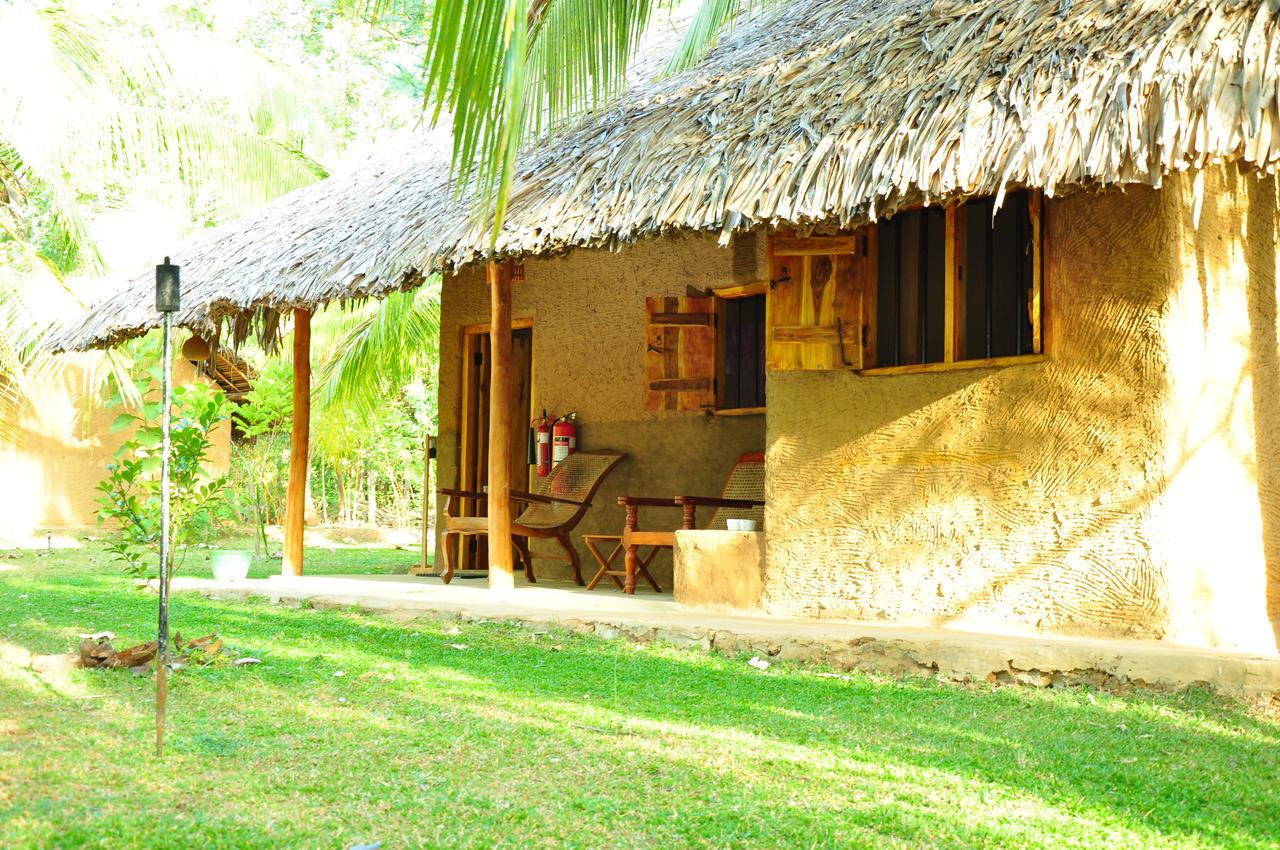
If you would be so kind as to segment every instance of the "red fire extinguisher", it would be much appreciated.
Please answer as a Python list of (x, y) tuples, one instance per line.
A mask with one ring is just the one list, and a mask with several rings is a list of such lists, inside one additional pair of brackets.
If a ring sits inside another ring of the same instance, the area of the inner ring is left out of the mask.
[(538, 477), (545, 477), (550, 473), (552, 465), (552, 425), (553, 421), (544, 410), (541, 417), (533, 420), (530, 424), (533, 440), (533, 456), (531, 463), (535, 464)]
[(556, 465), (576, 451), (578, 436), (577, 415), (575, 411), (555, 420), (552, 433), (552, 464)]

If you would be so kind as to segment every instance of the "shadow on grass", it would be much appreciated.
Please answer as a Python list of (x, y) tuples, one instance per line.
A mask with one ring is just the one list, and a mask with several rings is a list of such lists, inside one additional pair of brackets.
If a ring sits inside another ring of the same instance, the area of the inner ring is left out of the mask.
[[(495, 625), (459, 624), (462, 635), (446, 635), (449, 622), (421, 621), (403, 626), (357, 612), (318, 612), (178, 595), (173, 608), (176, 627), (190, 634), (218, 630), (242, 648), (261, 651), (271, 670), (249, 672), (218, 668), (175, 679), (174, 702), (197, 705), (201, 715), (223, 713), (222, 733), (202, 731), (180, 742), (201, 758), (238, 760), (285, 736), (289, 751), (304, 757), (344, 737), (379, 742), (359, 758), (395, 758), (404, 746), (458, 747), (462, 758), (482, 760), (526, 793), (557, 795), (583, 818), (615, 815), (689, 839), (731, 833), (733, 808), (681, 811), (676, 824), (667, 810), (646, 808), (643, 799), (620, 805), (607, 781), (591, 782), (593, 770), (625, 783), (607, 763), (620, 759), (644, 780), (630, 792), (668, 799), (674, 789), (697, 788), (750, 808), (779, 806), (787, 822), (767, 825), (770, 840), (817, 843), (877, 835), (912, 841), (945, 824), (948, 840), (977, 845), (1009, 843), (1027, 825), (978, 810), (985, 789), (1002, 789), (1017, 799), (1040, 801), (1056, 818), (1165, 838), (1251, 847), (1280, 840), (1280, 791), (1270, 779), (1280, 770), (1280, 729), (1202, 693), (1124, 695), (958, 687), (922, 681), (837, 680), (779, 666), (764, 675), (732, 659), (659, 647), (641, 648), (585, 637)], [(114, 576), (23, 576), (0, 595), (0, 630), (17, 621), (6, 640), (49, 645), (62, 630), (93, 627), (92, 619), (135, 623), (142, 640), (153, 619), (154, 597), (131, 592)], [(575, 753), (588, 775), (565, 775), (538, 758), (548, 752)], [(118, 679), (113, 686), (125, 701), (146, 699), (146, 682)], [(481, 806), (486, 795), (469, 802), (432, 790), (433, 806)], [(253, 712), (259, 705), (288, 705), (286, 723)], [(349, 688), (363, 707), (336, 702)], [(1044, 829), (1043, 812), (1026, 820)]]

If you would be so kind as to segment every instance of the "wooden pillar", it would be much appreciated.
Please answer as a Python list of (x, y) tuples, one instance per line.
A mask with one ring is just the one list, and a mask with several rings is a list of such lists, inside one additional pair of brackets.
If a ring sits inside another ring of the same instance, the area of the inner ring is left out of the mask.
[(428, 434), (424, 440), (423, 485), (422, 492), (422, 521), (421, 554), (420, 563), (410, 570), (412, 574), (419, 575), (428, 575), (431, 570), (431, 551), (429, 533), (434, 504), (433, 492), (431, 488), (431, 466), (435, 451), (435, 436)]
[(511, 302), (512, 264), (490, 261), (487, 271), (490, 288), (491, 310), (491, 356), (487, 514), (489, 527), (488, 572), (489, 587), (493, 591), (506, 591), (514, 588), (510, 498), (511, 460), (515, 435), (511, 431), (510, 368), (512, 338), (511, 325), (512, 307)]
[(293, 407), (288, 478), (284, 527), (284, 542), (282, 575), (303, 575), (303, 547), (306, 505), (306, 487), (309, 459), (310, 393), (311, 370), (310, 357), (311, 317), (310, 310), (294, 310), (293, 349)]

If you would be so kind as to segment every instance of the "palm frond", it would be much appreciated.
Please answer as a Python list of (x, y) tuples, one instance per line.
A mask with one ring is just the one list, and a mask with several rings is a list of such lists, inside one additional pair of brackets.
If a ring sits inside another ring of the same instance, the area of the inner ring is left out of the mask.
[[(502, 226), (512, 186), (518, 152), (531, 141), (587, 111), (598, 108), (624, 87), (630, 65), (659, 7), (671, 7), (676, 0), (439, 0), (432, 10), (424, 69), (424, 97), (434, 108), (433, 123), (447, 112), (453, 119), (452, 169), (459, 193), (474, 189), (474, 215), (491, 227), (494, 239)], [(702, 0), (692, 25), (668, 68), (675, 71), (696, 64), (712, 46), (720, 33), (742, 15), (759, 8), (780, 4), (783, 0)], [(375, 11), (391, 0), (368, 0)]]
[(560, 122), (605, 103), (623, 87), (631, 60), (653, 16), (654, 0), (637, 0), (627, 3), (602, 3), (597, 0), (552, 0), (545, 3), (533, 23), (529, 48), (528, 129), (535, 138)]
[(630, 61), (651, 19), (654, 0), (481, 0), (440, 0), (432, 11), (425, 64), (425, 96), (435, 107), (433, 122), (447, 111), (452, 116), (454, 139), (452, 166), (461, 193), (475, 185), (476, 213), (483, 221), (492, 220), (495, 236), (505, 216), (517, 156), (531, 131), (536, 135), (601, 102), (621, 87)]
[(193, 192), (203, 214), (229, 218), (327, 174), (302, 148), (326, 144), (329, 132), (324, 116), (305, 94), (305, 83), (260, 55), (196, 33), (167, 33), (163, 51), (153, 39), (96, 21), (54, 2), (0, 4), (0, 28), (17, 48), (0, 51), (0, 153), (20, 179), (50, 205), (49, 220), (68, 248), (64, 272), (76, 266), (95, 273), (106, 270), (81, 208), (80, 193), (131, 175), (164, 176)]
[(720, 36), (740, 18), (756, 10), (781, 5), (784, 0), (702, 0), (699, 7), (667, 67), (667, 73), (673, 73), (687, 69), (699, 63), (716, 44)]
[(155, 107), (126, 106), (86, 118), (81, 148), (81, 163), (90, 163), (96, 156), (103, 165), (112, 161), (117, 169), (138, 173), (168, 174), (197, 192), (212, 192), (227, 214), (253, 208), (281, 194), (324, 178), (328, 171), (300, 151), (247, 127), (213, 116)]
[(320, 408), (343, 407), (360, 416), (366, 416), (386, 402), (386, 397), (421, 376), (423, 369), (438, 356), (439, 330), (440, 285), (437, 279), (417, 289), (394, 294), (365, 306), (359, 319), (342, 333), (321, 344), (327, 352), (317, 370), (314, 394)]
[(104, 57), (94, 28), (84, 19), (61, 4), (28, 7), (29, 14), (44, 27), (48, 44), (52, 47), (54, 59), (62, 68), (64, 79), (81, 83), (86, 91), (93, 87), (104, 69)]

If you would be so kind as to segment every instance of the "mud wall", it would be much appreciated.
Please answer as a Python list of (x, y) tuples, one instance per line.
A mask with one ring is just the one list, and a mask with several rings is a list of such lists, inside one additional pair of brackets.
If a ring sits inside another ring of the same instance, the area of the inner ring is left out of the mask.
[[(582, 533), (620, 533), (626, 517), (616, 502), (617, 495), (719, 494), (732, 463), (744, 452), (761, 450), (764, 444), (764, 415), (713, 416), (698, 412), (644, 412), (645, 297), (686, 295), (690, 287), (704, 289), (759, 280), (765, 275), (764, 240), (748, 237), (722, 249), (713, 236), (689, 236), (646, 241), (619, 251), (578, 250), (564, 256), (526, 261), (524, 281), (513, 286), (513, 316), (533, 319), (533, 408), (559, 414), (574, 410), (580, 415), (580, 447), (588, 449), (616, 449), (630, 456), (607, 480), (575, 534), (588, 579), (596, 567), (580, 541)], [(489, 298), (483, 269), (469, 269), (444, 281), (442, 300), (439, 461), (438, 482), (444, 488), (458, 483), (463, 327), (489, 322)], [(642, 525), (656, 529), (677, 528), (679, 512), (650, 509), (641, 511)], [(564, 578), (570, 573), (566, 562), (536, 559), (537, 575)], [(665, 591), (672, 589), (670, 555), (662, 554), (652, 570)], [(534, 541), (534, 552), (547, 551), (547, 544)]]
[[(61, 372), (36, 379), (28, 389), (29, 399), (12, 424), (16, 439), (12, 444), (0, 441), (0, 541), (21, 545), (40, 530), (91, 528), (97, 526), (97, 486), (105, 474), (105, 467), (130, 432), (110, 433), (110, 426), (119, 412), (87, 397), (85, 389), (91, 375), (100, 372), (100, 353), (64, 354)], [(230, 455), (230, 427), (215, 431), (212, 458), (215, 470), (226, 470)], [(191, 363), (179, 357), (174, 362), (175, 386), (202, 380)]]
[(1047, 355), (1041, 362), (1000, 368), (876, 377), (842, 373), (773, 373), (769, 375), (766, 605), (773, 613), (846, 616), (911, 624), (1155, 638), (1190, 644), (1274, 651), (1276, 638), (1265, 607), (1276, 604), (1275, 574), (1268, 588), (1267, 564), (1280, 548), (1280, 458), (1273, 434), (1280, 412), (1280, 375), (1275, 332), (1275, 186), (1225, 169), (1171, 180), (1165, 188), (1078, 194), (1049, 203), (1046, 212)]

